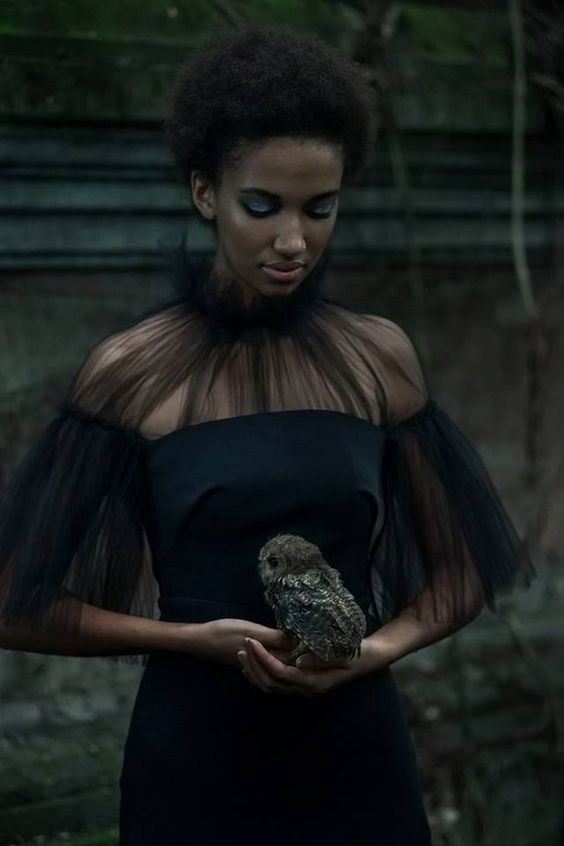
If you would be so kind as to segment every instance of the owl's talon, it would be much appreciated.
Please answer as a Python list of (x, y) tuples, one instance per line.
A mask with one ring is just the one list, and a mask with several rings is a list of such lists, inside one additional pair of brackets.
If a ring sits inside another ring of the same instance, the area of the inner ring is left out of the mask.
[(303, 643), (300, 643), (286, 655), (284, 661), (290, 665), (295, 666), (296, 661), (300, 656), (310, 652), (309, 647)]

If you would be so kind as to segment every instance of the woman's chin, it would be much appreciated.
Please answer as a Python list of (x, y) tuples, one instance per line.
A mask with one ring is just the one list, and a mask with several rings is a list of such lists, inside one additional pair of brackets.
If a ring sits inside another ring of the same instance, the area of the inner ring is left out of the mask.
[(278, 297), (283, 298), (292, 293), (300, 287), (300, 280), (291, 284), (286, 283), (282, 284), (273, 281), (269, 283), (262, 284), (260, 290), (265, 296), (272, 297)]

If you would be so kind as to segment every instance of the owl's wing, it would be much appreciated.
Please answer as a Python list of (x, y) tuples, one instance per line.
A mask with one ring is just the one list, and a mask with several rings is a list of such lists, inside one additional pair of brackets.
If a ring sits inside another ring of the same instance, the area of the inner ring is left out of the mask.
[(326, 586), (326, 590), (335, 592), (340, 600), (338, 604), (342, 612), (335, 617), (335, 623), (343, 633), (349, 637), (353, 634), (360, 640), (366, 635), (366, 618), (362, 610), (357, 603), (354, 597), (344, 585), (340, 573), (335, 569), (329, 566), (320, 570), (320, 584)]
[(350, 643), (364, 636), (366, 619), (351, 594), (345, 589), (334, 584), (325, 578), (322, 573), (316, 571), (297, 575), (289, 574), (277, 588), (275, 598), (275, 611), (278, 625), (281, 629), (290, 631), (301, 640), (315, 653), (326, 659), (329, 651), (334, 652), (336, 645), (341, 643), (345, 646), (344, 653), (350, 652)]

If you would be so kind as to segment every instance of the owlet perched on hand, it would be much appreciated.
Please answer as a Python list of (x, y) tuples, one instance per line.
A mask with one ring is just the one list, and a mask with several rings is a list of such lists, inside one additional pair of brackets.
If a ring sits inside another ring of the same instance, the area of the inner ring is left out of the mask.
[(366, 620), (365, 615), (343, 583), (340, 573), (325, 561), (319, 547), (297, 535), (278, 534), (264, 544), (259, 553), (259, 575), (265, 588), (264, 595), (267, 602), (274, 610), (278, 627), (296, 641), (298, 645), (282, 660), (292, 665), (300, 655), (310, 651), (322, 660), (341, 659), (350, 660), (360, 654), (361, 643), (366, 631)]

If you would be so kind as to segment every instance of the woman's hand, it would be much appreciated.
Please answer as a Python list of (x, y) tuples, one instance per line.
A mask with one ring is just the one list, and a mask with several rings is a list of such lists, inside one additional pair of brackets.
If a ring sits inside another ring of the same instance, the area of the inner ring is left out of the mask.
[(296, 667), (286, 665), (254, 637), (246, 637), (245, 648), (238, 651), (237, 655), (241, 663), (243, 673), (248, 680), (267, 694), (300, 695), (307, 697), (315, 697), (360, 676), (374, 672), (387, 666), (387, 662), (378, 651), (375, 643), (366, 639), (362, 640), (360, 656), (348, 662), (344, 661), (329, 665), (310, 653), (299, 658)]
[(274, 655), (288, 652), (294, 645), (291, 639), (281, 630), (261, 625), (247, 620), (239, 619), (224, 618), (203, 623), (198, 626), (198, 647), (194, 654), (236, 667), (240, 666), (236, 653), (245, 647), (245, 638), (259, 639)]

